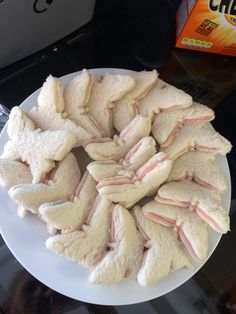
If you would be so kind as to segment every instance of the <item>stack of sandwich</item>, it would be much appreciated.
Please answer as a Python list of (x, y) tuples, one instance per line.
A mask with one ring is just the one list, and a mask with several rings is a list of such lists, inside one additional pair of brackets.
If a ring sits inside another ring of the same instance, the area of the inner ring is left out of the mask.
[[(0, 160), (0, 184), (7, 189), (11, 198), (18, 206), (18, 215), (24, 217), (28, 211), (46, 222), (50, 236), (46, 242), (46, 247), (60, 255), (77, 262), (90, 270), (89, 281), (93, 283), (117, 283), (126, 278), (137, 278), (140, 285), (145, 286), (156, 282), (170, 273), (183, 267), (193, 267), (192, 258), (201, 263), (208, 257), (208, 225), (219, 233), (226, 233), (229, 229), (229, 217), (221, 202), (221, 194), (227, 191), (227, 185), (215, 159), (217, 154), (224, 155), (230, 151), (232, 145), (215, 130), (209, 122), (214, 119), (214, 112), (206, 106), (193, 102), (191, 96), (159, 79), (156, 71), (135, 73), (130, 75), (107, 74), (102, 77), (91, 74), (88, 70), (84, 70), (64, 87), (59, 79), (49, 76), (43, 86), (38, 97), (38, 104), (28, 114), (19, 107), (14, 107), (11, 112), (7, 128), (9, 139)], [(80, 167), (83, 162), (78, 147), (82, 147), (91, 159), (85, 172), (81, 173)]]

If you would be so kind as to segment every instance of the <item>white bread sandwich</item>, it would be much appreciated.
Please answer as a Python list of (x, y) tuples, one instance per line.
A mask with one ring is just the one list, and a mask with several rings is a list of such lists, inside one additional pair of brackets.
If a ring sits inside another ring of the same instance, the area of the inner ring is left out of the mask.
[(124, 130), (120, 133), (119, 138), (116, 134), (113, 139), (111, 138), (99, 138), (90, 140), (84, 143), (83, 147), (90, 157), (94, 160), (119, 160), (125, 156), (130, 149), (144, 137), (149, 135), (151, 128), (151, 123), (150, 119), (139, 115), (134, 118)]
[(63, 200), (52, 202), (42, 204), (39, 208), (39, 215), (44, 221), (63, 233), (68, 233), (80, 229), (82, 225), (86, 220), (92, 206), (98, 193), (96, 189), (96, 183), (90, 174), (86, 171), (78, 185), (77, 189), (73, 195), (70, 196), (71, 200)]
[(159, 203), (175, 205), (188, 208), (193, 211), (216, 231), (219, 233), (226, 233), (229, 229), (229, 217), (226, 211), (222, 206), (219, 200), (216, 193), (211, 193), (208, 189), (204, 188), (197, 184), (187, 180), (179, 182), (170, 182), (165, 184), (160, 187), (157, 194), (155, 198)]
[(104, 179), (114, 177), (119, 175), (128, 177), (133, 176), (135, 171), (137, 170), (144, 164), (156, 153), (155, 140), (151, 137), (144, 137), (135, 145), (129, 151), (124, 158), (117, 161), (95, 161), (90, 163), (87, 167), (89, 172), (97, 182), (99, 182)]
[(205, 122), (208, 122), (214, 119), (214, 111), (208, 107), (198, 103), (194, 103), (189, 107), (175, 110), (171, 111), (164, 111), (158, 114), (153, 123), (152, 128), (152, 133), (155, 138), (159, 144), (163, 147), (170, 145), (184, 124), (201, 124)]
[(106, 134), (103, 129), (97, 122), (89, 112), (88, 103), (91, 93), (94, 81), (94, 78), (85, 68), (81, 73), (74, 78), (66, 85), (64, 89), (65, 111), (67, 114), (69, 119), (75, 123), (76, 125), (80, 125), (92, 135), (92, 137), (100, 137)]
[(72, 153), (69, 153), (59, 164), (57, 168), (54, 169), (50, 175), (49, 179), (45, 183), (29, 184), (21, 184), (13, 186), (9, 191), (9, 194), (13, 201), (24, 208), (38, 215), (38, 209), (43, 203), (65, 199), (69, 199), (74, 192), (77, 186), (80, 179), (80, 171), (77, 160)]
[(143, 71), (135, 73), (132, 75), (135, 80), (135, 87), (122, 98), (118, 101), (116, 103), (113, 109), (113, 124), (116, 129), (120, 132), (133, 120), (138, 113), (136, 108), (138, 101), (144, 97), (150, 90), (157, 79), (158, 75), (155, 69), (152, 71)]
[(59, 234), (54, 236), (47, 239), (46, 243), (46, 247), (50, 250), (70, 260), (79, 262), (84, 266), (88, 268), (94, 267), (102, 258), (106, 252), (110, 236), (109, 234), (110, 228), (111, 213), (112, 207), (112, 203), (105, 199), (98, 196), (95, 202), (87, 220), (87, 223), (83, 225), (81, 230), (72, 232), (67, 234)]
[(170, 228), (162, 226), (146, 218), (142, 212), (142, 208), (135, 206), (133, 210), (134, 215), (137, 222), (138, 228), (146, 241), (145, 246), (147, 250), (144, 254), (143, 261), (142, 265), (138, 273), (137, 277), (138, 281), (141, 286), (145, 286), (153, 284), (165, 277), (170, 273), (181, 268), (186, 267), (192, 268), (191, 264), (181, 248), (180, 243), (177, 239), (176, 234)]
[(143, 115), (149, 117), (153, 121), (155, 114), (159, 114), (162, 111), (167, 110), (171, 110), (179, 108), (186, 108), (192, 105), (192, 97), (183, 91), (165, 82), (160, 79), (158, 79), (153, 87), (147, 95), (138, 102), (138, 112)]
[(84, 140), (92, 139), (90, 138), (94, 137), (85, 129), (79, 124), (75, 124), (72, 120), (66, 118), (65, 107), (63, 95), (63, 86), (60, 80), (50, 75), (46, 81), (43, 85), (38, 98), (38, 106), (33, 107), (29, 114), (32, 119), (36, 123), (37, 127), (43, 130), (64, 130), (71, 133), (75, 136), (77, 141), (75, 146), (80, 146)]
[(186, 179), (191, 180), (207, 188), (215, 190), (221, 193), (225, 192), (227, 189), (227, 185), (224, 177), (217, 165), (215, 160), (215, 156), (211, 153), (197, 152), (190, 152), (181, 156), (174, 161), (172, 167), (170, 174), (167, 181), (180, 181)]
[(231, 146), (230, 142), (217, 132), (210, 123), (206, 123), (201, 125), (185, 125), (180, 131), (173, 142), (168, 146), (162, 149), (164, 151), (168, 154), (169, 158), (174, 160), (186, 153), (190, 151), (194, 151), (209, 152), (215, 154), (220, 154), (225, 155), (231, 150)]
[(4, 188), (8, 189), (15, 185), (20, 184), (24, 184), (31, 183), (32, 181), (32, 175), (28, 166), (27, 166), (23, 163), (19, 161), (9, 160), (11, 159), (0, 158), (0, 186), (4, 187)]
[(112, 117), (112, 109), (121, 98), (131, 90), (134, 88), (135, 82), (134, 78), (129, 75), (109, 74), (105, 74), (103, 78), (100, 80), (97, 78), (94, 79), (94, 83), (92, 89), (91, 95), (88, 102), (88, 107), (89, 111), (95, 120), (101, 125), (105, 132), (105, 136), (113, 136)]
[(156, 154), (136, 172), (135, 176), (131, 178), (123, 176), (118, 176), (114, 178), (106, 179), (100, 181), (97, 185), (97, 189), (100, 195), (104, 196), (108, 199), (115, 203), (118, 203), (127, 208), (131, 207), (137, 202), (144, 197), (148, 195), (153, 194), (157, 191), (158, 187), (167, 179), (172, 165), (172, 161), (168, 159), (164, 153), (161, 152)]
[(3, 153), (1, 157), (13, 160), (19, 160), (28, 164), (30, 168), (33, 178), (33, 183), (37, 183), (44, 180), (48, 172), (53, 169), (55, 165), (55, 161), (61, 161), (76, 144), (76, 139), (73, 134), (63, 130), (51, 130), (42, 132), (41, 130), (36, 128), (33, 122), (20, 107), (14, 107), (11, 111), (8, 123), (8, 133), (10, 140), (5, 144)]
[(102, 259), (95, 267), (90, 275), (89, 280), (92, 283), (100, 283), (104, 284), (121, 282), (125, 278), (135, 278), (142, 262), (144, 245), (144, 240), (137, 229), (135, 220), (128, 210), (117, 204), (112, 211), (112, 218), (111, 243), (109, 243), (110, 250), (106, 253)]
[(207, 255), (208, 249), (208, 228), (206, 223), (192, 211), (189, 211), (189, 209), (173, 205), (161, 204), (155, 201), (151, 201), (144, 206), (142, 210), (145, 216), (149, 219), (157, 223), (167, 227), (171, 227), (178, 234), (179, 238), (184, 244), (191, 255), (196, 261), (200, 262), (204, 261)]

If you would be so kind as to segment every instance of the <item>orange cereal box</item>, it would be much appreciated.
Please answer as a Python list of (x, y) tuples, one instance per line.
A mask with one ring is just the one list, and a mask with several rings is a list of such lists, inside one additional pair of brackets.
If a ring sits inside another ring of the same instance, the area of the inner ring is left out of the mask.
[(214, 53), (236, 56), (236, 0), (183, 0), (177, 13), (177, 30), (176, 47), (186, 49), (197, 50)]

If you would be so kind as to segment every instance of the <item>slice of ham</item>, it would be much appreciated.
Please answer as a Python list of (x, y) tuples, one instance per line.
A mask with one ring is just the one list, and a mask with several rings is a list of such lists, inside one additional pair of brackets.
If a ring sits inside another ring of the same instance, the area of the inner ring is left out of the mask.
[(232, 146), (231, 146), (230, 142), (214, 130), (214, 129), (210, 123), (203, 124), (189, 125), (184, 125), (178, 134), (173, 142), (168, 146), (162, 149), (169, 157), (169, 158), (174, 160), (176, 159), (185, 153), (196, 150), (197, 151), (206, 152), (210, 152), (214, 154), (220, 154), (224, 155), (230, 151)]
[(69, 119), (75, 123), (82, 126), (85, 129), (93, 136), (90, 137), (98, 137), (105, 136), (105, 131), (102, 127), (93, 117), (89, 111), (88, 102), (90, 98), (92, 90), (94, 83), (94, 78), (89, 71), (84, 69), (81, 73), (71, 80), (66, 86), (64, 90), (65, 110), (67, 114)]
[(195, 183), (186, 180), (179, 182), (170, 182), (163, 185), (159, 188), (157, 195), (155, 198), (159, 203), (175, 205), (184, 207), (188, 207), (189, 209), (194, 211), (204, 220), (215, 230), (220, 233), (226, 233), (229, 229), (229, 217), (226, 211), (222, 206), (219, 200), (220, 198), (219, 194), (213, 193)]
[(178, 206), (163, 204), (159, 203), (155, 201), (151, 201), (144, 206), (142, 210), (145, 216), (149, 219), (155, 222), (164, 226), (172, 228), (178, 235), (180, 239), (186, 247), (189, 252), (196, 261), (201, 262), (205, 259), (207, 255), (208, 245), (208, 233), (207, 224), (194, 212), (189, 211), (187, 208), (183, 208)]
[(160, 185), (166, 180), (169, 174), (171, 168), (172, 162), (168, 159), (164, 153), (160, 152), (161, 153), (156, 154), (143, 166), (131, 177), (120, 176), (113, 178), (103, 180), (98, 183), (97, 187), (99, 194), (103, 195), (112, 201), (112, 202), (119, 203), (127, 208), (131, 206), (145, 196), (150, 195), (150, 193), (155, 193)]
[(225, 179), (217, 165), (214, 155), (209, 153), (197, 152), (190, 152), (183, 155), (174, 161), (168, 180), (169, 181), (181, 181), (185, 179), (196, 182), (204, 187), (223, 193), (227, 189), (227, 185)]
[(62, 200), (58, 202), (52, 202), (46, 203), (40, 206), (39, 211), (41, 217), (45, 222), (49, 223), (59, 230), (62, 230), (62, 233), (68, 233), (80, 229), (82, 225), (88, 218), (89, 213), (93, 205), (94, 208), (94, 202), (97, 195), (96, 182), (88, 172), (85, 172), (80, 182), (77, 187), (76, 192), (71, 195), (70, 201), (66, 200)]
[(89, 225), (84, 225), (81, 230), (72, 232), (67, 234), (59, 234), (49, 238), (46, 242), (46, 247), (54, 252), (71, 260), (76, 261), (80, 263), (84, 266), (88, 268), (93, 268), (99, 258), (103, 255), (106, 250), (109, 240), (109, 232), (110, 220), (112, 205), (109, 201), (104, 198), (98, 196), (99, 200), (96, 206), (96, 210), (94, 211)]
[(202, 261), (196, 253), (193, 248), (193, 246), (192, 246), (190, 241), (189, 241), (182, 228), (180, 228), (179, 231), (179, 235), (181, 240), (188, 250), (194, 259), (199, 262), (203, 262)]
[(160, 79), (158, 79), (148, 94), (138, 102), (138, 111), (139, 113), (149, 117), (153, 121), (155, 114), (159, 114), (162, 111), (172, 111), (177, 108), (186, 108), (192, 105), (192, 97), (181, 90), (165, 82)]
[(139, 115), (134, 118), (126, 128), (121, 132), (119, 138), (116, 134), (113, 139), (109, 138), (104, 138), (106, 139), (100, 138), (85, 142), (84, 147), (85, 150), (88, 154), (93, 160), (113, 160), (117, 161), (124, 157), (133, 146), (137, 143), (144, 137), (149, 135), (151, 128), (151, 121), (147, 118)]
[(136, 276), (142, 260), (144, 240), (143, 239), (136, 227), (135, 220), (128, 210), (116, 204), (112, 211), (112, 241), (109, 245), (110, 250), (106, 252), (106, 253), (101, 260), (96, 266), (90, 276), (89, 280), (93, 283), (111, 283), (118, 282), (128, 276), (133, 278)]
[(145, 234), (148, 239), (147, 246), (147, 250), (144, 257), (142, 266), (139, 271), (137, 278), (140, 285), (145, 286), (156, 283), (156, 282), (169, 274), (170, 272), (183, 267), (192, 267), (188, 259), (182, 250), (180, 245), (176, 238), (176, 234), (169, 228), (160, 225), (147, 219), (143, 213), (141, 207), (135, 206), (133, 210), (137, 225), (140, 231)]
[(132, 90), (135, 84), (135, 81), (133, 77), (129, 75), (111, 74), (106, 74), (100, 80), (95, 77), (94, 82), (89, 100), (87, 105), (90, 113), (95, 120), (102, 126), (105, 132), (105, 135), (111, 136), (113, 131), (112, 124), (112, 112), (111, 108), (115, 106), (116, 102)]
[[(186, 124), (199, 124), (203, 123), (208, 122), (214, 119), (214, 111), (208, 107), (194, 102), (190, 107), (174, 110), (172, 112), (164, 111), (157, 115), (152, 127), (152, 132), (159, 144), (163, 147), (170, 145), (182, 127)], [(168, 123), (165, 122), (168, 121)]]
[(97, 182), (98, 182), (106, 178), (110, 178), (118, 176), (122, 176), (133, 177), (138, 169), (142, 166), (156, 153), (155, 142), (152, 137), (145, 137), (139, 141), (126, 155), (126, 156), (118, 161), (95, 161), (91, 163), (87, 166), (87, 169)]
[(133, 77), (135, 80), (135, 84), (134, 88), (121, 99), (116, 103), (113, 109), (113, 124), (116, 129), (120, 132), (132, 121), (138, 113), (137, 108), (138, 101), (144, 97), (150, 90), (157, 79), (158, 73), (157, 75), (156, 69), (152, 71), (144, 71), (133, 73)]
[(21, 184), (13, 186), (9, 191), (10, 196), (18, 205), (22, 206), (33, 213), (38, 214), (39, 212), (39, 207), (43, 204), (48, 202), (52, 202), (63, 199), (70, 199), (71, 194), (73, 194), (78, 184), (81, 175), (77, 160), (73, 154), (69, 153), (58, 165), (50, 174), (46, 182), (47, 183), (27, 184)]

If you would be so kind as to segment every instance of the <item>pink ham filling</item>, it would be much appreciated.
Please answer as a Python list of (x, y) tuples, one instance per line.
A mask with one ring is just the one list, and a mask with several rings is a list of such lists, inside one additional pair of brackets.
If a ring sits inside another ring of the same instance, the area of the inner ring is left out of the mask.
[(135, 98), (135, 105), (137, 105), (138, 101), (139, 101), (147, 95), (152, 88), (155, 82), (152, 83), (152, 84), (146, 87), (140, 95)]
[(176, 126), (169, 135), (166, 140), (162, 143), (160, 143), (161, 147), (165, 147), (171, 144), (174, 139), (176, 136), (179, 130), (179, 125), (177, 124)]
[(224, 190), (217, 189), (216, 187), (199, 178), (196, 174), (190, 175), (187, 173), (185, 176), (179, 177), (174, 180), (179, 181), (181, 181), (187, 179), (195, 182), (204, 187), (208, 187), (207, 188), (221, 192), (224, 192)]
[(173, 227), (175, 224), (176, 223), (175, 220), (165, 217), (159, 215), (155, 213), (150, 212), (150, 213), (147, 214), (147, 217), (156, 222), (168, 227)]
[(148, 166), (143, 166), (141, 171), (138, 175), (138, 180), (140, 180), (146, 175), (154, 169), (160, 166), (163, 162), (164, 161), (166, 160), (166, 157), (161, 158), (163, 159), (156, 160), (153, 162), (149, 164), (146, 165)]
[(166, 161), (166, 158), (161, 159), (157, 160), (156, 160), (145, 167), (142, 167), (142, 171), (138, 174), (138, 177), (134, 177), (136, 178), (132, 180), (132, 179), (125, 177), (118, 178), (114, 179), (106, 179), (101, 181), (97, 184), (97, 188), (98, 190), (104, 187), (109, 186), (119, 185), (128, 184), (132, 184), (143, 179), (143, 177), (153, 170), (154, 169), (160, 166), (165, 159)]
[(86, 106), (90, 98), (91, 93), (93, 85), (93, 79), (90, 77), (89, 83), (87, 88), (86, 95), (84, 102), (83, 107), (87, 107)]
[(89, 114), (89, 116), (88, 114), (89, 119), (94, 126), (101, 135), (104, 136), (106, 135), (106, 133), (102, 127), (101, 128), (100, 124), (98, 124), (96, 120)]
[(103, 180), (98, 183), (96, 187), (97, 187), (98, 190), (102, 188), (107, 186), (111, 186), (127, 184), (133, 184), (133, 180), (130, 179), (126, 177), (120, 177), (122, 178), (110, 179), (111, 180), (107, 179)]
[(114, 210), (112, 211), (111, 226), (111, 241), (114, 242), (115, 240), (115, 226), (117, 222), (116, 216)]
[(146, 232), (145, 231), (139, 223), (137, 220), (137, 226), (144, 239), (147, 241), (151, 240), (150, 239)]
[(218, 151), (218, 148), (210, 147), (203, 146), (199, 145), (198, 144), (195, 148), (195, 150), (201, 151), (204, 152), (214, 152)]
[(109, 252), (104, 249), (104, 251), (103, 251), (95, 257), (93, 263), (92, 268), (94, 269), (105, 257)]
[(180, 105), (171, 105), (168, 107), (160, 107), (159, 110), (161, 112), (169, 112), (177, 110), (175, 109), (184, 108)]
[(202, 260), (199, 258), (194, 250), (192, 245), (191, 244), (191, 243), (186, 236), (182, 228), (179, 228), (179, 235), (181, 240), (184, 244), (194, 259), (195, 259), (199, 262)]
[(184, 119), (183, 123), (186, 124), (195, 124), (203, 122), (208, 122), (212, 120), (213, 120), (214, 116), (210, 115), (208, 116), (204, 116), (193, 119)]
[[(176, 225), (176, 221), (172, 219), (155, 214), (150, 212), (147, 216), (151, 219), (165, 226), (169, 227), (173, 227)], [(200, 261), (192, 246), (190, 242), (187, 238), (182, 228), (180, 226), (180, 228), (178, 227), (177, 229), (181, 240), (187, 248), (193, 257), (194, 258), (198, 261)]]
[(99, 138), (88, 140), (83, 142), (83, 147), (85, 148), (90, 144), (98, 144), (103, 143), (110, 142), (114, 141), (110, 138), (108, 137), (102, 137), (104, 138)]
[(157, 194), (155, 198), (155, 199), (157, 202), (166, 204), (175, 205), (182, 207), (187, 207), (189, 206), (189, 202), (188, 202), (173, 200), (161, 197)]
[(85, 173), (82, 179), (79, 183), (75, 192), (75, 196), (78, 196), (80, 193), (85, 184), (85, 183), (88, 178), (88, 174), (89, 176), (88, 172), (86, 173)]
[(91, 209), (88, 215), (86, 220), (86, 224), (89, 225), (91, 222), (91, 220), (98, 206), (100, 201), (102, 200), (100, 196), (97, 196)]
[[(138, 221), (136, 219), (137, 225), (137, 226), (141, 234), (146, 241), (146, 242), (150, 240), (149, 236), (147, 234)], [(147, 249), (144, 253), (142, 261), (141, 267), (143, 267), (146, 261), (147, 253), (148, 255), (148, 251)], [(149, 248), (149, 246), (146, 246), (146, 248)]]
[(201, 209), (198, 207), (196, 207), (196, 212), (200, 218), (201, 218), (205, 221), (215, 230), (220, 233), (225, 233), (225, 229), (224, 231), (215, 220), (214, 220), (209, 216)]
[(214, 229), (218, 232), (221, 233), (225, 233), (225, 231), (218, 225), (216, 221), (215, 221), (209, 216), (201, 209), (195, 205), (191, 204), (191, 202), (183, 202), (170, 200), (162, 198), (157, 195), (155, 198), (155, 199), (161, 203), (163, 203), (180, 206), (185, 207), (189, 207), (195, 209), (197, 214), (210, 225)]
[(215, 190), (220, 192), (224, 192), (224, 190), (220, 189), (218, 189), (214, 186), (209, 183), (206, 182), (201, 179), (195, 174), (194, 177), (194, 181), (199, 184), (210, 189)]
[(195, 119), (185, 119), (181, 122), (177, 123), (175, 127), (171, 132), (167, 138), (163, 143), (160, 143), (162, 147), (166, 147), (166, 146), (170, 145), (176, 136), (181, 127), (185, 124), (198, 124), (198, 123), (211, 121), (214, 118), (211, 116), (206, 116), (204, 117), (203, 117)]
[(172, 159), (176, 159), (182, 155), (190, 151), (197, 151), (211, 153), (215, 153), (219, 151), (219, 149), (217, 148), (207, 147), (199, 145), (193, 145), (195, 146), (190, 146), (186, 147), (178, 152), (177, 153), (177, 154), (172, 157)]
[[(50, 202), (50, 206), (54, 206), (62, 204), (68, 201), (66, 200), (68, 199), (60, 199), (62, 200), (53, 201), (55, 202)], [(44, 205), (41, 206), (44, 207)]]
[(126, 155), (124, 159), (127, 160), (129, 160), (139, 149), (142, 145), (142, 141), (139, 141)]
[(74, 228), (72, 227), (67, 227), (61, 230), (61, 234), (66, 234), (71, 233), (77, 230), (74, 226)]
[(130, 133), (133, 133), (137, 128), (137, 126), (136, 126), (139, 122), (139, 120), (135, 119), (138, 121), (133, 120), (129, 123), (123, 131), (121, 131), (119, 138), (119, 139), (124, 141), (127, 139), (125, 138), (130, 138)]

